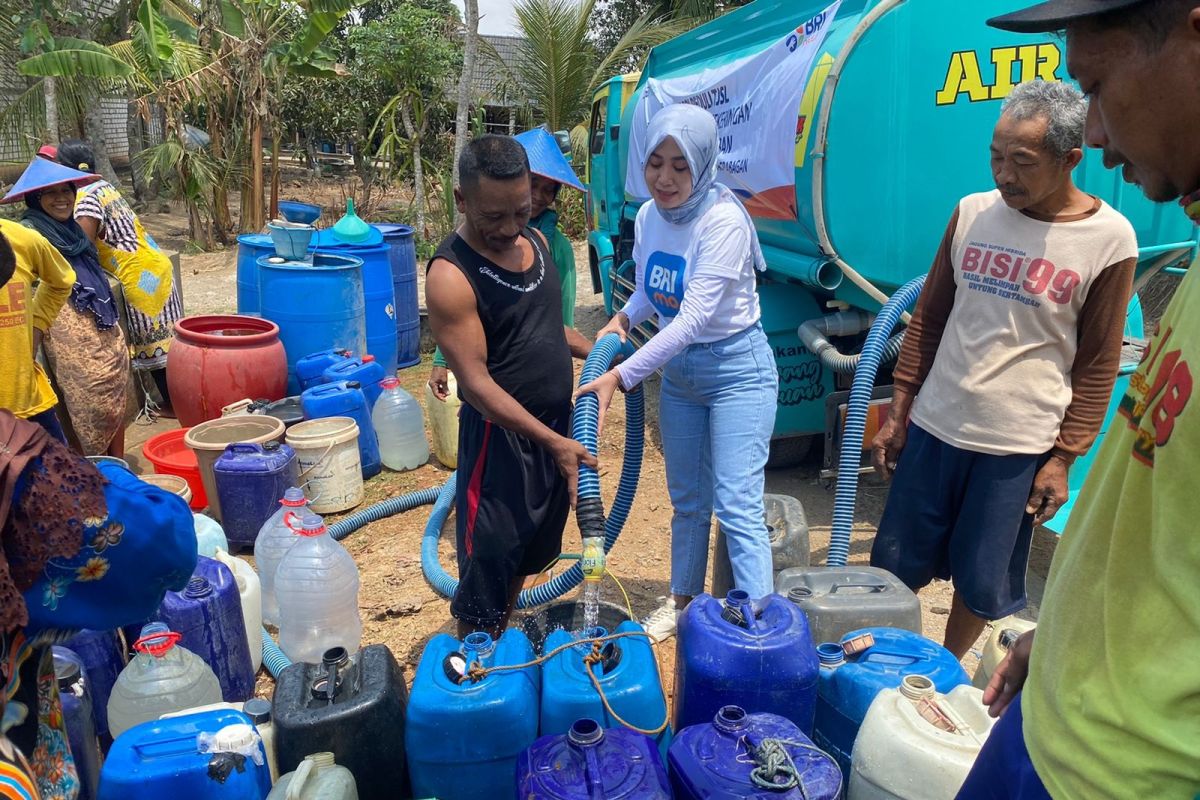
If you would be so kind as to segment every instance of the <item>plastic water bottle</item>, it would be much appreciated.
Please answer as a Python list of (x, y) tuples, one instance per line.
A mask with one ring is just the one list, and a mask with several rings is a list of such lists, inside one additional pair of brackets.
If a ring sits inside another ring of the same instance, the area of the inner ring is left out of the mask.
[(598, 625), (601, 583), (605, 572), (606, 557), (604, 549), (604, 538), (597, 536), (585, 536), (583, 540), (581, 567), (584, 575), (583, 588), (584, 612), (584, 624), (583, 631), (585, 635)]
[(383, 390), (372, 411), (372, 423), (377, 435), (382, 463), (390, 469), (397, 471), (414, 469), (428, 461), (430, 450), (425, 434), (423, 411), (415, 398), (401, 388), (398, 379), (388, 378), (379, 383)]
[(276, 598), (274, 586), (276, 570), (285, 553), (295, 544), (302, 516), (308, 508), (308, 502), (302, 490), (293, 486), (285, 491), (283, 498), (279, 500), (280, 508), (264, 523), (255, 540), (254, 557), (260, 580), (262, 608), (262, 622), (277, 626), (279, 621), (279, 606)]
[(295, 662), (320, 663), (326, 650), (340, 646), (352, 655), (360, 649), (362, 625), (358, 610), (359, 575), (357, 565), (344, 547), (330, 536), (321, 517), (308, 512), (303, 515), (296, 543), (284, 555), (276, 571), (274, 589), (279, 606), (279, 644), (284, 653)]
[(146, 625), (134, 647), (138, 654), (119, 675), (109, 698), (107, 712), (110, 732), (114, 739), (133, 726), (156, 719), (172, 711), (222, 702), (222, 689), (214, 672), (200, 657), (177, 644), (180, 634), (169, 631), (167, 624), (157, 622)]

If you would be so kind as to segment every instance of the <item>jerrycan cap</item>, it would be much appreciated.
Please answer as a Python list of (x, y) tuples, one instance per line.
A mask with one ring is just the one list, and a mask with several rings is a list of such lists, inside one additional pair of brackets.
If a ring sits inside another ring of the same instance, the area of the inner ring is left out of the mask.
[(365, 354), (361, 357), (360, 361), (364, 364), (375, 362), (376, 360), (375, 356), (371, 354)]
[(728, 705), (721, 708), (716, 715), (714, 719), (714, 727), (725, 732), (735, 732), (744, 729), (747, 725), (747, 713), (742, 707), (734, 705)]
[(812, 590), (804, 586), (797, 586), (789, 589), (787, 593), (787, 599), (793, 603), (800, 604), (812, 597)]
[(284, 506), (293, 507), (302, 507), (307, 504), (307, 500), (303, 490), (297, 487), (289, 487), (285, 492), (279, 503)]
[(737, 589), (733, 589), (728, 592), (721, 615), (722, 619), (743, 628), (751, 628), (755, 617), (755, 610), (747, 592)]
[(141, 635), (134, 643), (134, 648), (136, 652), (148, 654), (159, 659), (176, 646), (183, 636), (179, 633), (170, 631), (167, 625), (161, 622), (148, 623), (142, 628)]
[(214, 733), (210, 751), (216, 753), (225, 752), (243, 752), (255, 746), (259, 738), (252, 725), (241, 723), (235, 723), (222, 728)]
[(344, 647), (338, 646), (325, 650), (322, 657), (322, 665), (326, 667), (333, 666), (338, 667), (342, 667), (349, 663), (349, 655), (347, 651)]
[(344, 383), (347, 389), (361, 389), (362, 385), (360, 381), (348, 381)]
[(300, 529), (296, 531), (299, 535), (307, 537), (315, 537), (326, 533), (327, 529), (321, 517), (310, 511), (305, 511), (302, 517)]
[(399, 387), (400, 383), (398, 379), (394, 377), (388, 377), (379, 382), (379, 386), (385, 390), (390, 390)]
[(596, 746), (604, 740), (604, 730), (596, 720), (588, 718), (581, 718), (573, 723), (567, 735), (568, 740), (572, 745), (581, 746)]
[(272, 715), (272, 703), (262, 698), (252, 698), (243, 704), (243, 711), (251, 720), (256, 725), (260, 725), (271, 721)]

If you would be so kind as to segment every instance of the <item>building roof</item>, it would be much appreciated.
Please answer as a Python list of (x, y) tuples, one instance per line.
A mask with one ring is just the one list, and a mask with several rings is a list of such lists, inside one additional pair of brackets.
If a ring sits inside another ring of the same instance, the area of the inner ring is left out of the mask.
[[(481, 47), (473, 70), (472, 83), (473, 94), (483, 98), (486, 105), (513, 106), (523, 104), (520, 97), (505, 96), (505, 76), (486, 51), (487, 47)], [(480, 34), (480, 38), (486, 41), (509, 69), (514, 71), (518, 62), (520, 45), (524, 41), (522, 37)]]

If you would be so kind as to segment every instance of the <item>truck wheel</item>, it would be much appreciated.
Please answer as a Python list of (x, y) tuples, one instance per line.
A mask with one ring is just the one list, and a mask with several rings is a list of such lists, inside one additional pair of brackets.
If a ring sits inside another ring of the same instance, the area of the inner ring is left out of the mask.
[(812, 434), (782, 439), (776, 439), (771, 441), (768, 460), (766, 465), (766, 469), (780, 469), (798, 466), (808, 455), (817, 436)]

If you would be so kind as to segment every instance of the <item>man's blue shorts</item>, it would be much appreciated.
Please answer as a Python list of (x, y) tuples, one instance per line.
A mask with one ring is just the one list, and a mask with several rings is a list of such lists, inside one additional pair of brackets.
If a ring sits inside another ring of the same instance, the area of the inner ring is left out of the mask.
[(1012, 701), (993, 728), (955, 800), (1050, 800), (1050, 796), (1034, 768), (1023, 738), (1023, 720), (1021, 710), (1021, 696), (1017, 695)]
[(1026, 604), (1026, 571), (1033, 530), (1033, 517), (1025, 512), (1035, 475), (1049, 455), (991, 455), (956, 448), (910, 423), (907, 442), (899, 458), (888, 499), (871, 552), (871, 565), (891, 571), (915, 592), (935, 578), (950, 579), (969, 610), (986, 619), (998, 619), (1021, 610)]

